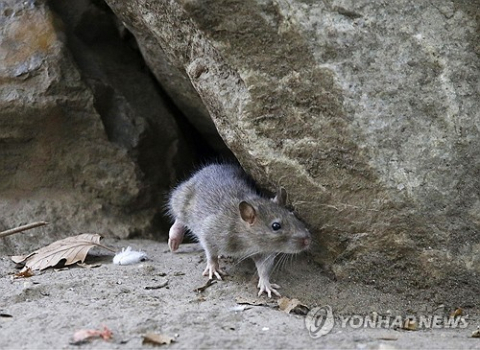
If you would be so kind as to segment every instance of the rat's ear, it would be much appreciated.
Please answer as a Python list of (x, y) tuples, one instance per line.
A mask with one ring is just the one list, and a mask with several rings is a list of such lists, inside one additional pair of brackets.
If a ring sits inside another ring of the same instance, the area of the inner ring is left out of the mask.
[(248, 223), (251, 224), (255, 222), (257, 215), (255, 208), (252, 205), (245, 201), (241, 201), (239, 205), (240, 214), (243, 220)]
[(272, 199), (273, 202), (278, 204), (282, 206), (285, 206), (287, 202), (287, 193), (285, 189), (286, 188), (281, 187), (279, 188), (278, 188), (276, 196)]

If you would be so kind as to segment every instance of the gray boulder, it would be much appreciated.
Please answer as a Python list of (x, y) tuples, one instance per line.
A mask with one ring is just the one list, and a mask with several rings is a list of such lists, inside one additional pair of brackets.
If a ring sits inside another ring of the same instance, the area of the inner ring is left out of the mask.
[(388, 291), (394, 288), (405, 291), (412, 287), (419, 290), (436, 285), (465, 300), (472, 300), (479, 289), (475, 276), (479, 272), (480, 226), (480, 117), (479, 2), (454, 2), (443, 0), (433, 3), (403, 0), (393, 2), (349, 1), (233, 1), (229, 0), (185, 1), (105, 0), (119, 18), (135, 36), (148, 65), (190, 121), (207, 134), (215, 133), (210, 118), (225, 142), (248, 172), (263, 186), (271, 190), (280, 185), (286, 188), (297, 214), (310, 225), (317, 241), (311, 252), (317, 261), (331, 266), (337, 277), (375, 284)]
[(59, 4), (51, 3), (62, 15), (66, 22), (42, 3), (8, 0), (0, 5), (0, 137), (0, 230), (36, 221), (48, 221), (48, 226), (1, 239), (0, 252), (8, 254), (21, 254), (61, 238), (84, 232), (94, 232), (123, 239), (134, 235), (155, 236), (163, 218), (163, 203), (167, 192), (185, 173), (193, 159), (175, 120), (155, 82), (149, 75), (139, 54), (128, 47), (122, 40), (113, 22), (116, 18), (110, 14), (84, 1), (70, 2), (68, 11)]

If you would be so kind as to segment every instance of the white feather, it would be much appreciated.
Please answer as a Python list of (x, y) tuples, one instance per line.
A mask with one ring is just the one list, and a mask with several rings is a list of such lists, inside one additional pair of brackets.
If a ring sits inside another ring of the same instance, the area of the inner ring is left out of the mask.
[(125, 265), (134, 264), (145, 260), (148, 258), (145, 252), (131, 250), (133, 249), (129, 245), (126, 249), (122, 247), (122, 251), (116, 254), (113, 259), (113, 263), (119, 265)]

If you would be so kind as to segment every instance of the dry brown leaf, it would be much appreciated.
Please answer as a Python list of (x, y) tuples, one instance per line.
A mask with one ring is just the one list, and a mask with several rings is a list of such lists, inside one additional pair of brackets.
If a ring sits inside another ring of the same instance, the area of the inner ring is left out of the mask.
[(416, 321), (409, 318), (408, 318), (404, 321), (402, 329), (412, 331), (416, 331), (417, 329), (417, 325)]
[(10, 257), (12, 261), (13, 261), (18, 264), (20, 264), (24, 262), (24, 261), (36, 253), (31, 253), (27, 255), (12, 256)]
[(450, 316), (456, 318), (454, 317), (462, 316), (463, 314), (463, 310), (462, 308), (458, 308), (450, 314)]
[(167, 345), (175, 341), (175, 338), (166, 335), (153, 333), (148, 333), (144, 336), (142, 344), (162, 345), (167, 344)]
[(84, 261), (88, 252), (92, 247), (97, 246), (104, 247), (100, 243), (101, 236), (98, 234), (94, 234), (86, 233), (56, 241), (53, 243), (36, 251), (29, 255), (23, 257), (24, 259), (20, 261), (20, 256), (11, 257), (16, 263), (25, 262), (26, 267), (30, 268), (33, 270), (42, 270), (51, 267), (56, 266), (60, 261), (65, 260), (65, 265), (70, 265), (80, 261), (80, 263)]
[(34, 276), (34, 274), (31, 268), (24, 268), (14, 276), (15, 279), (20, 278), (28, 278)]
[(74, 333), (73, 338), (72, 344), (76, 345), (84, 343), (91, 340), (95, 338), (101, 338), (104, 340), (109, 340), (111, 339), (113, 334), (111, 330), (107, 327), (103, 325), (103, 330), (89, 329), (83, 329), (79, 330)]
[(309, 309), (306, 305), (302, 304), (298, 299), (290, 299), (286, 297), (283, 297), (278, 300), (278, 304), (280, 309), (288, 314), (292, 312), (296, 314), (305, 315), (308, 313)]

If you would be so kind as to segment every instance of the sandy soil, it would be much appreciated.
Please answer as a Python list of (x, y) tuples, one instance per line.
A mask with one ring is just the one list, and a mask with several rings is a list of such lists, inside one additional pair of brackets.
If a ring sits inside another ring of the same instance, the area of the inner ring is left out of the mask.
[[(413, 331), (378, 328), (354, 328), (351, 323), (341, 327), (342, 318), (357, 314), (357, 320), (376, 311), (379, 315), (431, 314), (448, 314), (453, 306), (436, 304), (425, 300), (413, 300), (390, 293), (383, 293), (374, 287), (330, 280), (324, 272), (306, 256), (298, 257), (274, 273), (272, 280), (282, 286), (282, 294), (290, 298), (297, 298), (312, 308), (318, 306), (331, 305), (335, 319), (335, 326), (329, 334), (316, 339), (311, 337), (305, 326), (305, 316), (284, 313), (275, 307), (277, 298), (259, 298), (270, 303), (266, 306), (241, 306), (236, 303), (236, 297), (257, 300), (253, 262), (238, 263), (228, 258), (221, 260), (230, 276), (199, 293), (193, 290), (205, 284), (206, 280), (201, 274), (204, 267), (203, 253), (197, 244), (183, 244), (178, 254), (171, 254), (166, 244), (144, 240), (121, 241), (105, 240), (106, 244), (118, 248), (129, 246), (146, 252), (150, 259), (137, 265), (125, 266), (112, 265), (110, 252), (95, 249), (89, 255), (88, 264), (102, 264), (95, 268), (72, 267), (57, 270), (49, 269), (28, 279), (13, 279), (13, 274), (18, 271), (8, 257), (0, 257), (0, 349), (128, 349), (149, 348), (153, 345), (142, 345), (143, 335), (149, 332), (167, 335), (175, 338), (175, 342), (161, 348), (292, 348), (405, 349), (410, 348), (473, 349), (480, 348), (480, 339), (472, 338), (471, 334), (480, 324), (477, 309), (465, 309), (467, 328), (443, 329), (423, 328)], [(79, 345), (71, 345), (73, 333), (81, 329), (100, 329), (105, 325), (114, 333), (110, 342), (98, 339)], [(155, 289), (145, 288), (161, 286), (168, 280), (166, 287)]]

